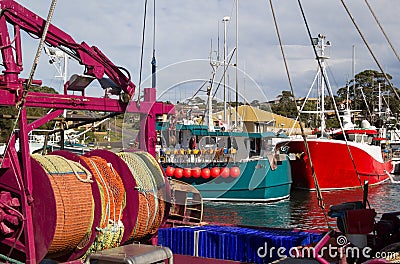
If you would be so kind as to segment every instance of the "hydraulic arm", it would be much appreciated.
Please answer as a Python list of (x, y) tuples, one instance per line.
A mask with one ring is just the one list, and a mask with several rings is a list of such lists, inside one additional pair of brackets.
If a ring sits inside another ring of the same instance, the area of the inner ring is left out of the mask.
[[(3, 74), (0, 78), (0, 86), (10, 89), (19, 89), (25, 80), (17, 78), (22, 69), (22, 57), (20, 29), (41, 38), (45, 22), (46, 21), (26, 8), (11, 0), (0, 0), (0, 46), (4, 64), (4, 69)], [(75, 59), (81, 64), (85, 66), (85, 74), (100, 80), (106, 75), (110, 78), (113, 83), (122, 91), (130, 97), (133, 97), (135, 90), (135, 86), (131, 81), (128, 72), (124, 72), (122, 67), (115, 66), (96, 46), (90, 46), (84, 42), (79, 44), (68, 34), (53, 25), (50, 25), (45, 41), (50, 46), (59, 48)], [(14, 39), (10, 38), (6, 21), (14, 26)]]

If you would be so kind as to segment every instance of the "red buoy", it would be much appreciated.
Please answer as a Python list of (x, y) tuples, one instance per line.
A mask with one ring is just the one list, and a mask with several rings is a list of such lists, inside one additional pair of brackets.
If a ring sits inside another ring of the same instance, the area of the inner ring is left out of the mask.
[(236, 178), (240, 175), (241, 171), (240, 173), (240, 168), (238, 167), (234, 167), (230, 168), (230, 176), (234, 178)]
[(220, 169), (217, 167), (213, 167), (211, 170), (211, 176), (215, 178), (219, 176), (220, 174)]
[(200, 178), (201, 176), (201, 168), (197, 167), (193, 168), (192, 168), (191, 172), (191, 176), (195, 178)]
[(179, 179), (183, 177), (183, 169), (181, 168), (176, 168), (174, 171), (174, 176)]
[(201, 172), (201, 174), (202, 178), (206, 179), (210, 178), (211, 174), (211, 172), (209, 168), (203, 168)]
[(221, 177), (226, 178), (228, 178), (230, 174), (230, 169), (227, 167), (223, 167), (220, 172)]
[(191, 176), (191, 168), (184, 168), (183, 171), (183, 176), (187, 178), (190, 178)]
[(167, 176), (170, 177), (172, 177), (174, 174), (175, 169), (174, 167), (168, 166), (165, 171)]

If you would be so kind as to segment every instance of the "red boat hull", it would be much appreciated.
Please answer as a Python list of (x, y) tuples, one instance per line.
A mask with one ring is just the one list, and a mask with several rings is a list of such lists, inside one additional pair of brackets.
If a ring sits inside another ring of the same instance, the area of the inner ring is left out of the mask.
[[(383, 161), (382, 155), (379, 147), (359, 143), (349, 142), (347, 147), (345, 141), (325, 139), (307, 139), (311, 158), (319, 186), (322, 190), (358, 188), (367, 180), (370, 186), (382, 183), (389, 179), (388, 173), (392, 172), (393, 166), (391, 161)], [(292, 173), (293, 187), (302, 189), (315, 190), (315, 186), (309, 161), (303, 139), (297, 139), (280, 143), (276, 147), (289, 147), (288, 152), (292, 157), (290, 164)], [(351, 157), (353, 157), (354, 163)], [(350, 152), (348, 151), (349, 146)]]

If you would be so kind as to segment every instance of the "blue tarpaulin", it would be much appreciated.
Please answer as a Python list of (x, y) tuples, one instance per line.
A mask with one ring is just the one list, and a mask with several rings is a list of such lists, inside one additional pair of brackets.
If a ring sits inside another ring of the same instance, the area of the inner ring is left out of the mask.
[[(261, 229), (227, 226), (201, 226), (197, 227), (180, 227), (159, 229), (158, 234), (158, 244), (170, 248), (174, 254), (179, 254), (202, 257), (245, 262), (262, 263), (269, 263), (279, 258), (278, 253), (288, 255), (290, 250), (299, 246), (303, 246), (318, 242), (325, 235), (321, 232), (310, 232), (294, 230), (272, 229)], [(277, 251), (280, 247), (280, 252)]]

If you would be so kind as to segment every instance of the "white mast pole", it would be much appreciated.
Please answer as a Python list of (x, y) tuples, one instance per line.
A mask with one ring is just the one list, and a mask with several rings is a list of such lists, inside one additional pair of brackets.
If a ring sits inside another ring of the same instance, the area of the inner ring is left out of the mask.
[(325, 122), (325, 99), (324, 101), (325, 93), (325, 85), (323, 75), (324, 77), (325, 72), (325, 68), (324, 51), (325, 46), (324, 41), (325, 36), (324, 36), (320, 34), (319, 36), (320, 38), (320, 51), (321, 53), (319, 57), (321, 63), (322, 71), (321, 70), (322, 75), (320, 79), (321, 95), (321, 134), (322, 136), (324, 132), (326, 127)]
[(226, 104), (227, 99), (226, 92), (226, 72), (227, 62), (226, 64), (227, 57), (226, 59), (227, 54), (226, 37), (227, 32), (226, 27), (226, 22), (230, 21), (230, 17), (229, 16), (225, 16), (222, 21), (224, 22), (224, 65), (223, 70), (224, 68), (223, 75), (223, 83), (224, 89), (223, 94), (224, 100), (223, 104), (224, 110), (224, 121), (225, 123), (227, 119)]
[(238, 83), (238, 8), (239, 0), (236, 0), (236, 70), (235, 68), (236, 72), (235, 77), (236, 77), (235, 84), (236, 91), (235, 96), (235, 127), (237, 130), (238, 126), (238, 96), (239, 92)]

